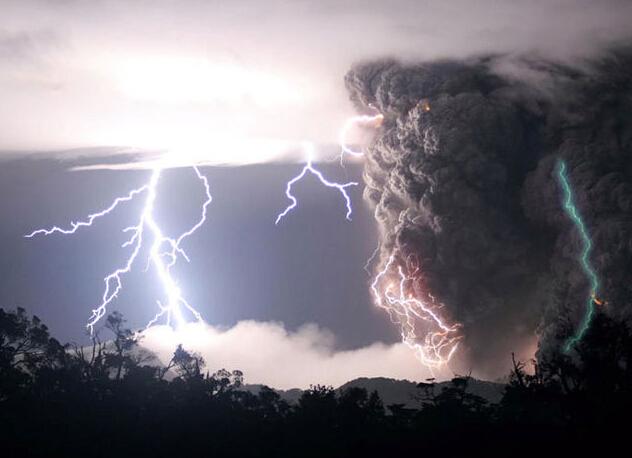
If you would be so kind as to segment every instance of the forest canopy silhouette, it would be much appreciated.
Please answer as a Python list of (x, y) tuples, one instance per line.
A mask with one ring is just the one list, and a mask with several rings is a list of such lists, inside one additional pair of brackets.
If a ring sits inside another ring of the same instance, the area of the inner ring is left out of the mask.
[[(159, 364), (152, 355), (142, 350), (139, 335), (126, 327), (124, 317), (116, 311), (108, 316), (104, 327), (93, 336), (91, 345), (63, 344), (50, 335), (46, 325), (20, 308), (12, 311), (0, 309), (0, 434), (5, 456), (346, 456), (442, 451), (451, 456), (472, 453), (500, 454), (520, 443), (517, 455), (551, 444), (562, 444), (567, 451), (580, 450), (603, 439), (611, 442), (621, 439), (632, 404), (632, 340), (629, 327), (602, 314), (597, 315), (593, 325), (574, 352), (543, 363), (514, 361), (500, 402), (494, 404), (468, 391), (469, 376), (459, 376), (440, 388), (431, 380), (419, 384), (414, 408), (402, 404), (384, 405), (378, 393), (355, 387), (340, 390), (316, 384), (302, 393), (297, 403), (288, 403), (272, 388), (262, 387), (257, 394), (241, 389), (247, 375), (238, 370), (208, 370), (213, 364), (179, 345), (167, 365)], [(271, 371), (281, 361), (269, 361)]]

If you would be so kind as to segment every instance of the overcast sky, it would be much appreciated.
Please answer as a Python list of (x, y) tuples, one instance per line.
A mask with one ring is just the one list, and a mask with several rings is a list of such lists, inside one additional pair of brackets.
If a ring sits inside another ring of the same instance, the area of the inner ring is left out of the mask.
[[(355, 1), (164, 1), (4, 1), (0, 2), (0, 118), (0, 307), (22, 306), (41, 316), (62, 339), (80, 340), (89, 311), (101, 294), (102, 277), (123, 259), (116, 249), (124, 240), (118, 230), (132, 222), (138, 206), (126, 208), (96, 230), (74, 238), (22, 239), (33, 228), (77, 220), (147, 178), (146, 171), (67, 171), (72, 167), (116, 163), (119, 152), (163, 152), (181, 163), (258, 166), (204, 169), (216, 198), (210, 210), (209, 224), (190, 241), (191, 262), (176, 270), (183, 288), (211, 327), (196, 347), (210, 362), (243, 369), (249, 382), (263, 381), (283, 387), (313, 383), (341, 383), (355, 374), (422, 378), (429, 375), (399, 343), (395, 328), (372, 306), (362, 265), (375, 246), (376, 236), (371, 212), (361, 200), (362, 187), (352, 190), (356, 216), (348, 223), (338, 194), (308, 182), (300, 188), (301, 209), (279, 227), (273, 226), (274, 215), (285, 205), (284, 183), (297, 169), (295, 162), (305, 159), (296, 143), (306, 140), (314, 142), (322, 159), (331, 155), (344, 120), (353, 113), (342, 79), (354, 61), (391, 56), (408, 60), (466, 56), (488, 52), (536, 53), (569, 60), (585, 57), (629, 36), (632, 1), (359, 0)], [(192, 216), (199, 195), (185, 169), (177, 171), (164, 185), (161, 220), (175, 228)], [(156, 286), (151, 276), (138, 271), (130, 277), (130, 287), (113, 308), (122, 310), (133, 326), (141, 326), (153, 314)], [(334, 165), (324, 168), (333, 178), (362, 180), (360, 164), (343, 170)], [(289, 361), (284, 370), (273, 375), (263, 361)], [(224, 333), (225, 351), (219, 351), (213, 333)], [(252, 348), (269, 344), (270, 351)], [(239, 336), (259, 336), (256, 342)], [(261, 165), (272, 161), (291, 164)]]
[(342, 122), (352, 112), (341, 80), (354, 61), (386, 56), (414, 59), (463, 56), (483, 52), (537, 52), (568, 58), (585, 55), (628, 34), (632, 5), (629, 1), (546, 0), (516, 1), (507, 0), (281, 1), (110, 0), (98, 1), (4, 1), (0, 7), (0, 112), (0, 150), (43, 150), (105, 146), (118, 146), (169, 150), (175, 155), (222, 163), (264, 162), (280, 156), (295, 141), (335, 142)]

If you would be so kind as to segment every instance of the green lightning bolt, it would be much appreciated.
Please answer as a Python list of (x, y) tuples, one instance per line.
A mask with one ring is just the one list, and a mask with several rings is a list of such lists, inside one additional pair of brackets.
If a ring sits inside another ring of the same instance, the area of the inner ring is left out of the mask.
[(596, 297), (599, 286), (599, 280), (595, 271), (590, 262), (589, 256), (592, 249), (593, 244), (587, 229), (574, 202), (572, 190), (567, 174), (567, 168), (566, 164), (563, 160), (559, 160), (557, 172), (559, 181), (563, 189), (564, 197), (563, 202), (563, 206), (567, 214), (575, 225), (582, 239), (583, 247), (580, 258), (580, 263), (584, 272), (590, 283), (590, 294), (587, 304), (586, 312), (575, 334), (568, 339), (564, 346), (564, 351), (568, 352), (576, 343), (580, 341), (589, 327), (594, 314), (594, 307), (593, 298)]

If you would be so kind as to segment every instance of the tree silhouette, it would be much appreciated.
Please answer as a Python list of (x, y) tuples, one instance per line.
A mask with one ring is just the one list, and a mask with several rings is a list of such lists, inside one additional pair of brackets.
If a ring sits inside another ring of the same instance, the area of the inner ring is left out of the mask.
[(120, 312), (116, 311), (107, 316), (106, 323), (106, 328), (114, 334), (114, 338), (112, 342), (114, 346), (115, 352), (106, 354), (106, 364), (115, 368), (116, 374), (114, 379), (120, 380), (123, 369), (126, 366), (131, 367), (135, 361), (131, 357), (132, 350), (136, 348), (138, 344), (138, 337), (129, 329), (123, 327), (125, 320)]
[[(612, 442), (623, 437), (632, 405), (632, 337), (628, 326), (599, 312), (585, 336), (571, 354), (561, 354), (533, 363), (533, 372), (523, 362), (515, 360), (501, 402), (493, 405), (471, 391), (472, 377), (457, 376), (445, 385), (432, 380), (418, 384), (418, 408), (395, 404), (385, 409), (379, 395), (354, 386), (338, 391), (329, 386), (313, 385), (293, 404), (285, 401), (277, 391), (262, 386), (256, 395), (243, 389), (244, 374), (237, 370), (207, 371), (203, 358), (179, 345), (165, 367), (143, 354), (136, 334), (126, 328), (123, 316), (116, 312), (107, 317), (106, 326), (93, 335), (89, 345), (62, 345), (50, 335), (45, 325), (21, 309), (0, 312), (0, 438), (4, 456), (221, 456), (330, 457), (403, 455), (437, 453), (450, 457), (484, 453), (490, 457), (511, 449), (513, 454), (541, 453), (553, 444), (563, 444), (569, 454), (583, 451), (591, 443)], [(111, 340), (102, 340), (103, 331), (111, 332)]]

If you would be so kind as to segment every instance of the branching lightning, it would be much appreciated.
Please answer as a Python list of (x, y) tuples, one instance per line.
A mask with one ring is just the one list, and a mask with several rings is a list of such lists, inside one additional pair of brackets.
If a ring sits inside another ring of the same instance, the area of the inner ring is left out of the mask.
[[(429, 302), (418, 299), (410, 292), (410, 285), (416, 281), (415, 272), (406, 274), (400, 264), (394, 273), (395, 255), (392, 254), (382, 269), (375, 277), (371, 287), (376, 305), (387, 311), (392, 322), (400, 327), (402, 341), (413, 350), (420, 361), (432, 371), (447, 365), (457, 350), (462, 337), (460, 331), (461, 324), (448, 324), (440, 314), (441, 305), (436, 305), (434, 297), (428, 293)], [(367, 124), (377, 127), (381, 126), (385, 116), (378, 114), (371, 116), (357, 116), (349, 119), (341, 131), (340, 137), (341, 151), (340, 159), (342, 164), (345, 154), (352, 156), (364, 156), (363, 152), (351, 150), (347, 145), (347, 136), (351, 128), (357, 124)], [(424, 151), (428, 154), (436, 154), (438, 147), (438, 139), (433, 129), (429, 127), (424, 130)], [(365, 271), (370, 272), (370, 266), (382, 247), (378, 245), (364, 266)], [(430, 111), (429, 103), (424, 100), (423, 111)]]
[(310, 143), (305, 143), (304, 145), (307, 152), (307, 162), (299, 174), (287, 182), (285, 194), (291, 202), (282, 212), (278, 214), (275, 223), (276, 225), (290, 212), (298, 206), (298, 201), (292, 193), (292, 186), (303, 178), (308, 172), (315, 176), (324, 186), (337, 189), (343, 197), (345, 201), (347, 210), (346, 219), (351, 221), (352, 207), (351, 199), (347, 192), (347, 188), (353, 186), (357, 186), (358, 182), (339, 183), (327, 181), (322, 173), (313, 166), (313, 154), (314, 146)]
[[(124, 264), (104, 277), (104, 290), (100, 302), (94, 308), (86, 326), (92, 333), (96, 325), (107, 312), (108, 306), (117, 298), (123, 287), (123, 277), (131, 271), (144, 246), (148, 244), (148, 267), (153, 265), (164, 291), (166, 302), (157, 301), (159, 310), (146, 326), (150, 327), (164, 316), (168, 325), (173, 319), (179, 327), (187, 322), (185, 313), (202, 322), (202, 316), (187, 302), (170, 271), (180, 257), (190, 260), (181, 245), (183, 241), (201, 227), (206, 220), (208, 206), (212, 200), (207, 179), (202, 175), (197, 167), (192, 167), (204, 188), (206, 199), (202, 207), (200, 217), (192, 227), (175, 238), (165, 235), (154, 216), (154, 209), (163, 168), (158, 166), (153, 169), (148, 183), (115, 200), (104, 210), (91, 214), (84, 221), (72, 222), (68, 228), (55, 226), (48, 229), (37, 229), (24, 237), (30, 238), (41, 235), (52, 235), (56, 233), (67, 235), (75, 234), (80, 228), (92, 226), (95, 221), (110, 214), (120, 205), (145, 194), (144, 205), (137, 224), (122, 230), (131, 236), (122, 246), (131, 250)], [(419, 299), (409, 292), (416, 279), (415, 272), (406, 274), (402, 265), (395, 266), (395, 256), (391, 255), (383, 270), (377, 274), (371, 286), (377, 305), (386, 310), (394, 323), (399, 324), (403, 342), (413, 350), (422, 363), (434, 370), (448, 363), (457, 350), (461, 337), (459, 324), (448, 324), (440, 314), (441, 305), (437, 305), (429, 293), (427, 302)], [(329, 181), (313, 164), (314, 146), (310, 143), (304, 143), (308, 159), (301, 172), (287, 182), (285, 193), (290, 203), (276, 218), (275, 225), (298, 206), (298, 201), (292, 192), (292, 187), (309, 173), (316, 177), (325, 187), (334, 188), (342, 195), (346, 206), (346, 219), (351, 220), (352, 204), (347, 188), (357, 186), (357, 182), (338, 183)], [(381, 114), (352, 117), (346, 122), (340, 133), (341, 164), (345, 155), (364, 156), (363, 152), (354, 150), (348, 146), (347, 137), (352, 127), (358, 124), (379, 127), (384, 119)], [(379, 244), (364, 268), (369, 272), (369, 264), (379, 255)]]
[[(428, 297), (432, 303), (423, 301), (406, 292), (408, 285), (415, 281), (414, 273), (406, 275), (402, 266), (397, 266), (396, 274), (399, 281), (394, 282), (389, 279), (395, 275), (391, 272), (396, 258), (392, 254), (383, 270), (377, 274), (371, 286), (377, 306), (386, 310), (392, 322), (399, 325), (403, 342), (414, 351), (419, 360), (432, 371), (441, 368), (449, 362), (456, 351), (462, 337), (459, 332), (460, 324), (449, 325), (440, 315), (441, 306), (437, 306), (433, 297), (428, 293)], [(292, 185), (304, 177), (308, 171), (317, 176), (325, 186), (337, 188), (344, 196), (347, 206), (347, 219), (350, 219), (352, 209), (349, 197), (345, 190), (349, 186), (358, 184), (354, 183), (339, 184), (327, 182), (319, 171), (312, 166), (312, 145), (308, 145), (308, 160), (301, 173), (287, 183), (286, 194), (291, 203), (284, 211), (277, 216), (276, 224), (297, 206), (297, 199), (291, 194)], [(345, 122), (339, 136), (340, 148), (340, 164), (344, 165), (344, 156), (363, 157), (365, 152), (355, 150), (349, 147), (348, 136), (352, 128), (357, 125), (369, 125), (375, 128), (380, 127), (384, 119), (383, 115), (379, 113), (374, 115), (364, 115), (351, 117)], [(438, 141), (433, 131), (429, 130), (426, 135), (427, 148), (435, 153)], [(363, 268), (370, 274), (370, 265), (377, 256), (380, 250), (379, 244)]]
[(365, 272), (370, 276), (372, 275), (371, 270), (371, 266), (373, 262), (378, 255), (380, 251), (381, 247), (381, 243), (378, 243), (376, 247), (370, 256), (365, 263), (364, 268)]
[(574, 201), (571, 185), (567, 173), (567, 167), (565, 161), (561, 160), (558, 163), (557, 173), (559, 181), (562, 187), (564, 196), (563, 201), (563, 206), (567, 214), (576, 227), (580, 235), (583, 246), (579, 260), (583, 270), (590, 283), (590, 294), (588, 300), (585, 314), (575, 334), (568, 339), (564, 346), (564, 351), (568, 352), (575, 344), (581, 340), (588, 329), (592, 320), (594, 313), (594, 303), (596, 299), (600, 283), (596, 272), (590, 262), (590, 255), (593, 244), (588, 231)]
[(123, 229), (123, 232), (131, 234), (130, 238), (123, 244), (121, 248), (131, 248), (131, 252), (125, 263), (104, 278), (105, 286), (101, 301), (93, 310), (87, 324), (88, 328), (92, 334), (95, 326), (106, 313), (108, 305), (115, 300), (123, 287), (122, 277), (130, 272), (144, 245), (145, 239), (150, 237), (148, 264), (153, 266), (164, 289), (166, 300), (164, 304), (158, 301), (159, 311), (147, 325), (148, 328), (165, 315), (167, 324), (171, 324), (172, 317), (176, 321), (176, 325), (180, 326), (186, 323), (185, 311), (199, 321), (203, 321), (201, 315), (186, 300), (171, 273), (171, 269), (175, 264), (179, 255), (189, 262), (188, 256), (181, 246), (182, 242), (200, 228), (206, 220), (208, 206), (212, 200), (208, 181), (196, 166), (192, 167), (197, 177), (203, 185), (206, 199), (202, 206), (200, 217), (193, 226), (175, 238), (165, 235), (154, 217), (154, 209), (159, 181), (163, 171), (162, 167), (157, 166), (153, 169), (148, 183), (129, 192), (126, 196), (116, 198), (110, 206), (99, 212), (89, 215), (85, 221), (71, 222), (70, 228), (62, 228), (55, 226), (49, 229), (38, 229), (24, 237), (30, 238), (40, 235), (50, 235), (57, 233), (69, 235), (84, 227), (90, 227), (96, 220), (109, 214), (122, 203), (130, 201), (140, 194), (146, 193), (144, 206), (137, 224)]
[(370, 125), (377, 128), (382, 124), (384, 117), (381, 113), (374, 115), (362, 115), (350, 117), (345, 123), (342, 128), (339, 135), (339, 141), (341, 149), (340, 160), (342, 166), (344, 163), (344, 158), (345, 154), (355, 157), (360, 157), (364, 156), (364, 152), (351, 149), (348, 145), (348, 137), (351, 129), (357, 125)]
[[(413, 350), (421, 362), (431, 370), (440, 368), (449, 362), (456, 351), (462, 337), (459, 332), (461, 326), (457, 324), (447, 324), (446, 320), (440, 316), (440, 306), (435, 305), (431, 295), (427, 295), (433, 304), (426, 302), (414, 297), (409, 291), (411, 286), (416, 280), (414, 273), (406, 274), (403, 267), (399, 265), (395, 266), (395, 255), (391, 255), (383, 268), (376, 276), (371, 286), (377, 306), (387, 311), (392, 322), (399, 325), (403, 342)], [(424, 329), (420, 331), (421, 323)]]
[[(124, 233), (130, 233), (130, 238), (121, 246), (131, 251), (124, 264), (107, 275), (104, 279), (104, 290), (100, 301), (93, 309), (86, 326), (93, 334), (95, 326), (107, 312), (108, 306), (116, 299), (123, 288), (123, 277), (131, 271), (145, 244), (149, 243), (147, 266), (153, 266), (163, 287), (166, 301), (157, 301), (159, 311), (147, 324), (146, 328), (151, 326), (164, 316), (168, 325), (173, 319), (178, 327), (187, 322), (185, 313), (202, 322), (201, 314), (187, 302), (171, 272), (179, 256), (189, 262), (189, 257), (181, 246), (182, 242), (202, 226), (206, 220), (208, 206), (212, 200), (207, 179), (202, 175), (196, 166), (192, 167), (197, 177), (203, 185), (206, 197), (199, 220), (188, 230), (175, 238), (165, 235), (154, 216), (154, 209), (158, 186), (163, 170), (163, 166), (155, 166), (147, 184), (131, 191), (126, 195), (115, 199), (107, 208), (91, 214), (84, 220), (70, 223), (69, 227), (54, 226), (50, 228), (37, 229), (24, 237), (29, 238), (42, 235), (47, 236), (55, 234), (72, 235), (82, 228), (92, 226), (95, 221), (112, 213), (119, 205), (133, 200), (142, 193), (146, 195), (144, 205), (137, 224), (123, 229)], [(307, 152), (307, 161), (300, 173), (289, 181), (286, 186), (286, 195), (290, 203), (276, 218), (275, 225), (298, 205), (298, 201), (292, 193), (292, 186), (310, 172), (325, 186), (337, 189), (344, 198), (347, 211), (346, 218), (350, 221), (352, 212), (352, 203), (346, 188), (359, 185), (357, 182), (339, 183), (328, 181), (313, 164), (314, 145), (305, 142), (304, 146)], [(342, 154), (361, 155), (347, 147), (346, 138), (347, 133), (354, 123), (381, 123), (382, 115), (355, 117), (346, 123), (341, 134)]]

